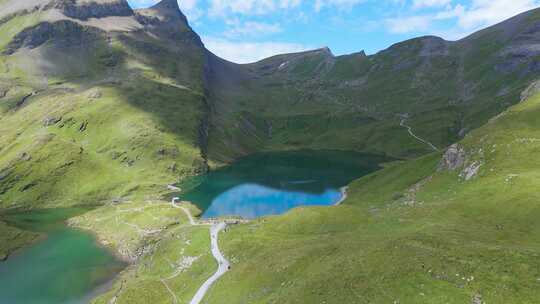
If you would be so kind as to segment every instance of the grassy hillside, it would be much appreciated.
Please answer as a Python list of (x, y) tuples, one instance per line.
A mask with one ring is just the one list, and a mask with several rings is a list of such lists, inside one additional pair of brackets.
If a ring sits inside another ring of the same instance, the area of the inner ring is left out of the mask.
[[(191, 226), (187, 217), (182, 210), (176, 209), (169, 204), (157, 202), (131, 202), (119, 205), (106, 205), (69, 221), (71, 225), (91, 231), (97, 235), (101, 243), (120, 253), (123, 258), (133, 263), (121, 273), (109, 291), (95, 299), (93, 303), (158, 303), (187, 303), (196, 292), (200, 285), (212, 274), (215, 267), (215, 262), (210, 252), (209, 228), (202, 226)], [(196, 209), (190, 208), (195, 215)]]
[[(540, 113), (540, 95), (511, 108), (502, 115), (466, 137), (459, 145), (463, 162), (453, 170), (439, 166), (441, 154), (434, 154), (412, 161), (391, 164), (386, 168), (351, 184), (349, 199), (341, 207), (298, 209), (284, 216), (265, 219), (233, 229), (221, 239), (226, 253), (234, 263), (233, 270), (220, 281), (209, 297), (208, 303), (299, 303), (314, 302), (339, 303), (484, 303), (535, 303), (539, 297), (540, 277), (540, 246), (538, 218), (540, 210), (537, 189), (540, 165), (535, 155), (540, 141), (536, 137), (540, 129), (537, 118)], [(480, 163), (480, 169), (467, 180), (466, 175)]]
[(412, 158), (432, 152), (431, 148), (409, 136), (406, 129), (400, 126), (401, 117), (408, 117), (407, 122), (419, 136), (443, 148), (459, 140), (470, 131), (480, 126), (519, 100), (519, 95), (540, 73), (537, 67), (538, 55), (533, 46), (538, 40), (538, 23), (540, 19), (540, 10), (533, 10), (456, 42), (451, 42), (435, 37), (422, 37), (402, 42), (369, 57), (364, 52), (336, 57), (327, 49), (302, 53), (276, 56), (253, 64), (236, 66), (217, 60), (211, 63), (215, 75), (212, 84), (214, 112), (209, 154), (219, 159), (232, 159), (238, 154), (247, 154), (257, 151), (307, 148), (314, 149), (329, 149), (336, 148), (387, 154), (395, 157)]
[[(181, 212), (158, 202), (166, 190), (166, 185), (207, 171), (209, 164), (220, 164), (254, 152), (273, 150), (321, 149), (362, 151), (416, 160), (391, 163), (385, 169), (352, 183), (348, 200), (337, 208), (299, 208), (283, 216), (271, 217), (235, 227), (219, 240), (233, 264), (232, 270), (217, 283), (205, 301), (209, 303), (501, 303), (534, 303), (540, 295), (539, 198), (535, 190), (539, 182), (538, 143), (540, 99), (539, 95), (513, 107), (481, 128), (469, 133), (520, 100), (520, 94), (540, 73), (537, 48), (540, 11), (536, 9), (455, 43), (428, 36), (400, 43), (371, 57), (361, 53), (335, 58), (328, 49), (274, 57), (251, 65), (235, 65), (209, 54), (176, 6), (176, 1), (167, 0), (162, 5), (127, 16), (110, 31), (111, 24), (54, 16), (34, 9), (0, 21), (0, 209), (10, 209), (100, 205), (97, 209), (73, 220), (71, 224), (94, 231), (98, 238), (134, 262), (107, 293), (96, 299), (96, 303), (155, 303), (186, 302), (216, 266), (209, 252), (208, 228), (188, 226)], [(38, 236), (0, 224), (1, 240), (0, 258)], [(461, 143), (443, 156), (451, 163), (440, 167), (442, 155), (409, 134), (406, 126), (441, 149), (457, 141)]]
[[(170, 183), (206, 170), (199, 143), (199, 128), (204, 115), (203, 75), (201, 71), (203, 51), (197, 43), (175, 43), (167, 38), (159, 38), (147, 32), (108, 32), (69, 21), (50, 22), (45, 19), (45, 13), (32, 13), (11, 18), (9, 22), (1, 24), (0, 62), (0, 135), (0, 208), (67, 206), (85, 204), (99, 204), (103, 202), (133, 198), (159, 197)], [(19, 48), (21, 43), (26, 43), (28, 37), (45, 31), (48, 39), (40, 44)], [(184, 54), (181, 60), (177, 58), (178, 54)], [(16, 52), (5, 52), (14, 48)]]

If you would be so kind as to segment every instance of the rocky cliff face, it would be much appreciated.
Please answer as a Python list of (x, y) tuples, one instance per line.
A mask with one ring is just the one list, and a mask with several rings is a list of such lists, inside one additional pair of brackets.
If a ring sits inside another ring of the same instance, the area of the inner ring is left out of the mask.
[(96, 28), (86, 28), (83, 26), (74, 22), (65, 20), (52, 23), (50, 22), (44, 22), (30, 28), (24, 30), (15, 36), (3, 52), (4, 54), (9, 55), (13, 54), (18, 50), (22, 48), (35, 49), (52, 39), (60, 41), (67, 46), (76, 45), (84, 45), (86, 41), (90, 41), (95, 40), (101, 31)]
[(17, 16), (26, 15), (36, 12), (57, 11), (70, 18), (86, 21), (91, 18), (101, 18), (113, 16), (133, 16), (133, 11), (126, 0), (35, 0), (31, 1), (8, 1), (0, 5), (0, 23), (4, 23), (9, 20)]
[(136, 10), (136, 17), (139, 23), (140, 23), (146, 27), (146, 29), (161, 37), (181, 42), (194, 43), (200, 47), (204, 47), (198, 35), (191, 29), (185, 16), (181, 11), (176, 0), (163, 0), (154, 6), (147, 9)]
[(68, 17), (76, 19), (85, 20), (92, 18), (102, 18), (112, 16), (132, 16), (133, 12), (127, 1), (123, 0), (53, 0), (50, 5), (51, 8), (59, 9)]

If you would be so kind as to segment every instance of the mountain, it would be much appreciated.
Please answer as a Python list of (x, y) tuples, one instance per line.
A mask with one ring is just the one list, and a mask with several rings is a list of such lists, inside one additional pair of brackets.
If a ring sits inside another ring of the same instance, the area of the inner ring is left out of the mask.
[(200, 148), (202, 140), (201, 123), (206, 115), (204, 69), (206, 52), (199, 38), (191, 29), (175, 1), (165, 1), (149, 9), (133, 11), (125, 1), (67, 1), (40, 1), (37, 5), (26, 1), (4, 1), (1, 6), (0, 45), (2, 52), (0, 59), (0, 148), (0, 194), (2, 207), (59, 206), (86, 204), (121, 199), (128, 196), (142, 197), (146, 196), (157, 197), (164, 192), (165, 185), (176, 181), (181, 177), (205, 172), (207, 165)]
[[(17, 206), (42, 203), (61, 205), (92, 202), (146, 193), (153, 194), (162, 192), (159, 185), (205, 171), (208, 165), (215, 166), (258, 151), (301, 149), (337, 149), (362, 151), (402, 158), (413, 158), (446, 147), (516, 102), (520, 94), (540, 72), (537, 64), (540, 10), (533, 10), (456, 42), (451, 42), (435, 37), (423, 37), (399, 43), (370, 57), (363, 52), (337, 57), (327, 48), (295, 54), (280, 55), (247, 65), (232, 64), (207, 51), (198, 35), (193, 31), (174, 0), (165, 0), (148, 9), (134, 10), (123, 0), (78, 1), (72, 0), (41, 1), (34, 3), (3, 0), (0, 17), (2, 57), (2, 119), (0, 123), (2, 150), (0, 161), (2, 206)], [(424, 142), (410, 135), (408, 127)], [(39, 165), (43, 173), (31, 169)], [(90, 178), (99, 172), (101, 179)]]
[(444, 303), (536, 303), (539, 296), (540, 236), (540, 195), (536, 189), (540, 179), (540, 162), (535, 155), (540, 146), (539, 132), (540, 96), (537, 85), (521, 103), (513, 106), (442, 153), (433, 153), (418, 159), (390, 164), (384, 169), (356, 181), (349, 186), (349, 198), (341, 206), (334, 208), (306, 208), (294, 210), (283, 216), (264, 219), (232, 228), (222, 239), (227, 255), (237, 260), (230, 275), (219, 282), (210, 295), (208, 303)]
[[(148, 9), (132, 10), (126, 0), (0, 0), (0, 210), (96, 205), (100, 207), (73, 222), (92, 230), (135, 260), (112, 289), (95, 303), (142, 303), (171, 301), (170, 289), (160, 271), (184, 263), (199, 263), (187, 274), (196, 280), (184, 280), (174, 290), (185, 290), (185, 301), (215, 265), (208, 252), (208, 232), (202, 227), (185, 227), (168, 204), (145, 206), (144, 201), (162, 201), (168, 184), (199, 174), (254, 152), (301, 149), (333, 149), (375, 153), (399, 159), (380, 171), (352, 183), (346, 203), (336, 208), (304, 208), (235, 227), (221, 239), (226, 256), (232, 257), (233, 269), (215, 285), (206, 301), (210, 303), (484, 303), (534, 303), (538, 297), (539, 259), (537, 173), (540, 167), (536, 160), (539, 98), (540, 9), (530, 11), (455, 42), (429, 36), (404, 41), (371, 56), (363, 52), (337, 57), (327, 48), (293, 54), (284, 54), (243, 66), (222, 59), (208, 51), (174, 0), (165, 0)], [(0, 259), (39, 236), (0, 223), (3, 237)], [(110, 224), (131, 216), (148, 230)], [(185, 246), (193, 244), (194, 252), (177, 250), (179, 238)], [(115, 203), (131, 201), (126, 210)], [(146, 231), (161, 231), (149, 236)]]
[(452, 42), (436, 37), (422, 37), (396, 44), (374, 55), (366, 56), (364, 52), (336, 57), (327, 49), (277, 56), (252, 64), (240, 66), (223, 64), (214, 70), (223, 75), (234, 75), (233, 80), (224, 76), (213, 85), (215, 100), (215, 128), (211, 134), (210, 149), (216, 158), (230, 159), (239, 154), (248, 154), (254, 151), (308, 147), (315, 149), (337, 147), (345, 149), (380, 153), (402, 158), (415, 157), (432, 151), (429, 146), (408, 136), (406, 128), (400, 127), (401, 117), (408, 117), (406, 124), (413, 127), (416, 134), (428, 140), (441, 149), (458, 140), (519, 100), (519, 94), (539, 75), (538, 48), (540, 10), (533, 10), (458, 41)]

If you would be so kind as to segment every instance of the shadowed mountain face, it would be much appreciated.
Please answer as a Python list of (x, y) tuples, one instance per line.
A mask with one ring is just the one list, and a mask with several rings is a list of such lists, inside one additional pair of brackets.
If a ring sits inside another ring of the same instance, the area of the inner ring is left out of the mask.
[(441, 149), (454, 142), (519, 100), (519, 95), (539, 74), (540, 11), (534, 10), (456, 42), (448, 42), (436, 37), (424, 37), (397, 44), (375, 55), (369, 56), (362, 52), (336, 57), (327, 48), (303, 53), (280, 55), (253, 64), (239, 65), (225, 61), (206, 50), (198, 35), (191, 29), (175, 0), (166, 0), (148, 9), (132, 10), (125, 0), (58, 0), (18, 1), (5, 0), (0, 2), (0, 206), (17, 206), (42, 203), (68, 205), (160, 193), (163, 185), (207, 170), (208, 166), (231, 161), (254, 152), (304, 149), (323, 150), (351, 150), (405, 158), (418, 156), (433, 151), (428, 142)]
[(237, 154), (247, 154), (254, 151), (306, 147), (314, 149), (338, 147), (344, 149), (390, 154), (399, 157), (417, 156), (431, 151), (430, 146), (409, 136), (406, 128), (400, 127), (400, 122), (407, 116), (406, 125), (411, 126), (415, 134), (441, 148), (459, 139), (520, 99), (520, 94), (539, 73), (540, 10), (533, 10), (459, 41), (449, 42), (437, 37), (423, 37), (399, 43), (375, 55), (367, 56), (363, 52), (336, 57), (327, 49), (277, 56), (252, 64), (240, 66), (228, 64), (216, 59), (213, 73), (219, 75), (212, 86), (215, 109), (214, 122), (217, 126), (211, 134), (211, 153), (217, 157), (227, 159)]

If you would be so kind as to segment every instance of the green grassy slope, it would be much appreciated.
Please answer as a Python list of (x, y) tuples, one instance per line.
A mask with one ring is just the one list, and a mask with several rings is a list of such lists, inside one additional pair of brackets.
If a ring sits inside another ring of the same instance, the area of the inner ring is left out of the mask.
[[(465, 152), (465, 163), (454, 170), (437, 170), (442, 155), (434, 154), (412, 161), (392, 164), (378, 172), (354, 182), (350, 187), (350, 195), (344, 205), (338, 207), (299, 209), (280, 217), (264, 219), (248, 225), (233, 228), (222, 240), (225, 252), (234, 261), (233, 270), (221, 280), (211, 294), (208, 303), (304, 303), (314, 302), (337, 303), (468, 303), (480, 299), (488, 303), (536, 303), (539, 296), (540, 274), (539, 204), (540, 198), (537, 192), (540, 164), (535, 156), (540, 141), (537, 137), (540, 127), (537, 118), (540, 113), (540, 96), (538, 95), (506, 111), (501, 116), (467, 136), (460, 144)], [(462, 173), (474, 163), (481, 164), (478, 174), (467, 181)]]
[[(431, 152), (428, 146), (410, 137), (397, 115), (409, 113), (408, 124), (421, 136), (443, 148), (518, 101), (519, 94), (538, 74), (538, 55), (528, 47), (535, 44), (540, 13), (537, 9), (453, 44), (429, 36), (401, 43), (372, 57), (361, 53), (336, 58), (326, 50), (279, 56), (255, 64), (242, 66), (224, 62), (208, 53), (198, 38), (176, 14), (162, 29), (154, 17), (161, 12), (145, 11), (144, 28), (125, 32), (108, 32), (70, 20), (52, 24), (39, 12), (19, 15), (0, 25), (0, 208), (35, 208), (99, 204), (104, 206), (74, 220), (73, 224), (94, 231), (100, 239), (130, 257), (139, 258), (96, 303), (155, 303), (186, 302), (215, 267), (208, 250), (208, 229), (188, 227), (173, 208), (141, 202), (157, 200), (166, 190), (165, 185), (207, 170), (206, 152), (212, 162), (229, 161), (252, 152), (303, 148), (357, 150), (410, 158)], [(468, 161), (455, 171), (436, 171), (441, 155), (436, 153), (411, 161), (396, 163), (351, 185), (349, 200), (336, 208), (305, 208), (235, 227), (221, 239), (226, 254), (234, 267), (211, 291), (207, 303), (462, 303), (481, 298), (488, 303), (534, 303), (539, 296), (538, 197), (533, 188), (538, 184), (537, 139), (540, 97), (534, 97), (461, 140)], [(0, 257), (34, 237), (0, 224), (0, 231), (11, 244), (0, 249)], [(467, 181), (459, 175), (479, 165), (479, 175)], [(35, 46), (31, 35), (49, 38)]]
[[(70, 220), (70, 224), (80, 228), (86, 229), (96, 234), (101, 243), (120, 253), (123, 258), (136, 263), (132, 264), (122, 272), (109, 291), (95, 299), (93, 303), (157, 303), (187, 303), (196, 292), (200, 285), (214, 272), (215, 262), (210, 252), (209, 227), (191, 226), (187, 217), (182, 210), (176, 209), (170, 205), (157, 202), (131, 202), (119, 205), (107, 205)], [(194, 206), (191, 210), (196, 214)]]
[[(12, 18), (9, 22), (0, 25), (0, 52), (19, 46), (10, 41), (27, 41), (24, 37), (42, 31), (45, 23), (51, 37), (39, 45), (0, 55), (0, 149), (0, 207), (5, 208), (67, 206), (85, 204), (98, 204), (115, 199), (157, 197), (163, 193), (167, 184), (206, 171), (205, 161), (201, 155), (199, 132), (201, 121), (205, 116), (202, 72), (203, 50), (197, 41), (178, 43), (160, 35), (159, 29), (155, 30), (127, 32), (108, 32), (69, 21), (50, 22), (43, 19), (44, 13), (33, 13)], [(193, 33), (185, 31), (178, 36), (192, 37)]]
[(443, 148), (460, 139), (468, 132), (484, 124), (488, 120), (519, 100), (519, 95), (539, 74), (537, 67), (538, 55), (531, 47), (537, 41), (540, 10), (533, 10), (459, 41), (451, 42), (435, 37), (423, 37), (399, 43), (375, 55), (367, 56), (363, 53), (334, 57), (327, 48), (303, 53), (276, 56), (250, 65), (234, 66), (217, 60), (212, 64), (216, 77), (211, 88), (214, 92), (213, 101), (216, 109), (213, 119), (214, 128), (211, 133), (210, 154), (217, 158), (229, 159), (238, 154), (248, 154), (255, 151), (307, 148), (316, 149), (336, 148), (389, 154), (396, 157), (413, 158), (431, 152), (430, 147), (408, 136), (406, 128), (400, 127), (400, 115), (408, 114), (407, 124), (413, 127), (416, 134)]

